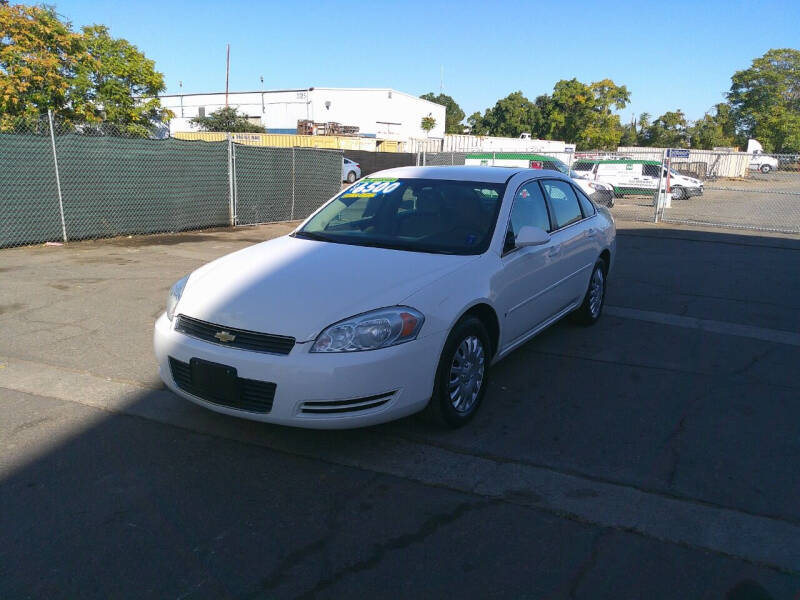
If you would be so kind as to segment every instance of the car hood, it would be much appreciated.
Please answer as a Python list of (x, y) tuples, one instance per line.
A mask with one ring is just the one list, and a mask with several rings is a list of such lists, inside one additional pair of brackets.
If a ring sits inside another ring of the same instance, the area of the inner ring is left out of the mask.
[(295, 337), (299, 342), (314, 339), (323, 328), (342, 319), (371, 310), (397, 304), (422, 287), (478, 257), (432, 254), (314, 241), (285, 236), (238, 251), (205, 265), (191, 274), (175, 312), (209, 322), (229, 327)]

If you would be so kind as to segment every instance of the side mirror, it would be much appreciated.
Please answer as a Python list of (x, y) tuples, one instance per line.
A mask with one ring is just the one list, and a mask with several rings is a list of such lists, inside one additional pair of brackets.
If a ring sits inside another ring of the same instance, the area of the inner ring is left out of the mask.
[(551, 238), (550, 234), (540, 228), (533, 226), (522, 226), (516, 237), (515, 244), (516, 247), (523, 247), (543, 245), (549, 242)]

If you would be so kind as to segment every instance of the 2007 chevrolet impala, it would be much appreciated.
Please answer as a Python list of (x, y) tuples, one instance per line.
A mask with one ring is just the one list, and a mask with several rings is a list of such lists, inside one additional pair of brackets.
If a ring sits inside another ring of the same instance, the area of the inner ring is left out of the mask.
[(615, 226), (608, 210), (594, 205), (568, 177), (553, 171), (478, 166), (474, 167), (412, 167), (387, 170), (365, 178), (326, 203), (291, 234), (243, 249), (207, 264), (176, 283), (169, 293), (167, 311), (155, 323), (155, 351), (163, 380), (175, 393), (210, 409), (244, 418), (303, 427), (336, 428), (363, 426), (399, 418), (423, 410), (453, 428), (473, 418), (483, 399), (491, 365), (566, 314), (589, 326), (601, 317), (608, 274), (615, 256)]

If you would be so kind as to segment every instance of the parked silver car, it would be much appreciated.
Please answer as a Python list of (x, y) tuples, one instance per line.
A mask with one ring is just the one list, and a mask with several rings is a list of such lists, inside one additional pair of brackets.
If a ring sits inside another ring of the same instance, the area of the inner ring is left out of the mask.
[(347, 158), (343, 158), (342, 169), (342, 181), (352, 183), (361, 178), (361, 170), (359, 164)]

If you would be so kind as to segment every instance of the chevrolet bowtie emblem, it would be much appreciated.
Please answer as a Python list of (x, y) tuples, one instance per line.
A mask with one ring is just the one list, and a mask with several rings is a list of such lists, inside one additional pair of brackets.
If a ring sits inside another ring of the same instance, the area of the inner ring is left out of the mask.
[(219, 331), (213, 336), (218, 340), (225, 343), (234, 341), (236, 338), (236, 336), (227, 331)]

